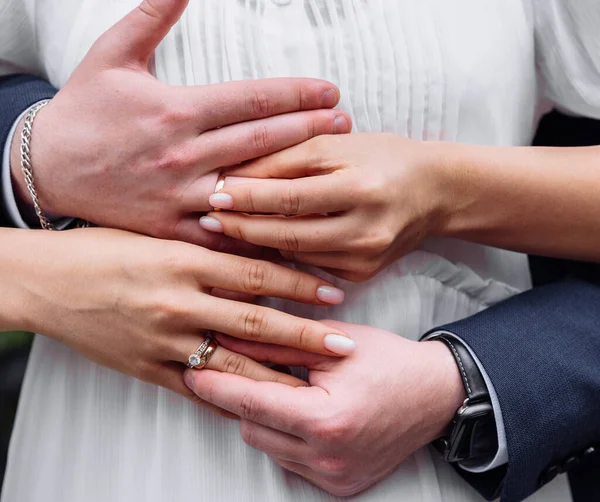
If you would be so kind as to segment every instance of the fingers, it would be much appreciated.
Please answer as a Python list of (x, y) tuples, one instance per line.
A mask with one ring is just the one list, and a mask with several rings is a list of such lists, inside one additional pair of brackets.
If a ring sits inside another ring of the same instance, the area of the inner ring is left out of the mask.
[(222, 253), (229, 253), (247, 257), (260, 258), (264, 256), (264, 249), (248, 243), (225, 236), (206, 231), (198, 225), (198, 216), (186, 216), (181, 219), (175, 229), (170, 233), (159, 237), (186, 242), (191, 244)]
[(277, 462), (280, 466), (286, 470), (298, 475), (312, 483), (318, 486), (317, 481), (318, 477), (315, 471), (309, 467), (303, 464), (296, 462), (291, 461), (281, 458), (274, 457), (275, 462)]
[(336, 159), (335, 152), (343, 148), (342, 145), (337, 145), (334, 139), (339, 139), (343, 136), (331, 136), (321, 135), (290, 148), (229, 169), (227, 174), (242, 177), (267, 178), (293, 179), (316, 175), (326, 172), (334, 171), (340, 167), (340, 161)]
[(231, 186), (216, 194), (210, 195), (209, 202), (212, 207), (229, 210), (252, 213), (270, 213), (286, 215), (301, 215), (325, 213), (343, 211), (350, 209), (356, 204), (356, 199), (352, 191), (338, 185), (338, 179), (330, 175), (324, 175), (288, 180), (279, 179), (267, 180), (261, 183)]
[(245, 443), (254, 448), (272, 457), (293, 462), (304, 463), (310, 454), (309, 447), (305, 441), (295, 436), (246, 420), (242, 420), (240, 424), (240, 433)]
[(204, 131), (237, 123), (255, 120), (292, 112), (325, 108), (332, 108), (337, 105), (340, 97), (339, 91), (335, 85), (323, 80), (303, 78), (275, 78), (249, 81), (235, 81), (199, 87), (178, 88), (178, 92), (186, 100), (187, 104), (197, 110), (197, 115)]
[(209, 370), (195, 371), (188, 370), (185, 374), (185, 381), (198, 397), (218, 407), (226, 410), (244, 419), (299, 437), (303, 437), (306, 425), (310, 420), (311, 413), (325, 404), (327, 397), (327, 392), (318, 387), (299, 387), (295, 388), (271, 382), (260, 382), (227, 373), (221, 373)]
[[(294, 387), (307, 386), (306, 382), (289, 374), (281, 373), (265, 366), (253, 360), (246, 356), (233, 352), (225, 347), (219, 346), (215, 351), (204, 368), (238, 375), (261, 381), (275, 382)], [(187, 364), (189, 356), (200, 346), (203, 341), (203, 336), (186, 335), (174, 338), (169, 341), (168, 352), (165, 352), (165, 356), (172, 360)], [(203, 369), (194, 371), (203, 371)]]
[(302, 319), (270, 308), (211, 297), (198, 308), (197, 318), (190, 320), (203, 328), (221, 332), (242, 339), (291, 347), (318, 354), (334, 356), (347, 356), (354, 352), (355, 343), (341, 331), (312, 320)]
[(169, 362), (160, 366), (155, 370), (152, 378), (148, 379), (149, 382), (168, 389), (191, 400), (193, 403), (201, 406), (219, 415), (229, 419), (239, 420), (238, 416), (228, 411), (222, 409), (201, 399), (186, 386), (183, 379), (183, 373), (184, 369), (179, 363)]
[(143, 0), (141, 4), (101, 36), (92, 49), (92, 57), (99, 60), (103, 63), (114, 66), (122, 66), (134, 64), (146, 67), (148, 61), (158, 45), (181, 16), (187, 6), (189, 0)]
[[(192, 213), (196, 212), (205, 213), (213, 210), (213, 208), (209, 203), (209, 197), (215, 190), (219, 172), (213, 170), (213, 172), (201, 177), (191, 184), (185, 191), (181, 197), (182, 207), (182, 211), (188, 213)], [(245, 178), (230, 176), (225, 178), (225, 187), (229, 187), (249, 183), (261, 183), (266, 180), (255, 178)]]
[(222, 346), (232, 351), (246, 356), (258, 362), (267, 362), (280, 365), (299, 366), (317, 370), (324, 370), (333, 362), (337, 360), (336, 358), (310, 353), (296, 349), (269, 344), (238, 339), (222, 334), (218, 334), (217, 339)]
[(286, 251), (301, 252), (340, 251), (347, 248), (354, 234), (351, 228), (346, 228), (340, 217), (332, 216), (306, 216), (294, 218), (289, 218), (278, 216), (265, 216), (226, 212), (215, 212), (201, 218), (200, 223), (203, 229), (214, 232), (220, 230), (226, 235), (255, 245), (264, 246)]
[(365, 274), (370, 271), (366, 258), (349, 252), (302, 252), (282, 251), (282, 256), (288, 260), (315, 266), (325, 269), (344, 269), (345, 271), (354, 272)]
[(274, 153), (306, 141), (316, 136), (326, 134), (341, 134), (350, 132), (350, 118), (343, 112), (336, 110), (316, 110), (288, 113), (263, 119), (240, 123), (208, 131), (200, 135), (198, 142), (198, 148), (203, 158), (203, 162), (216, 166), (229, 166)]
[(283, 266), (263, 261), (219, 253), (206, 252), (201, 255), (202, 263), (197, 272), (197, 278), (203, 286), (215, 287), (235, 292), (248, 293), (253, 295), (268, 296), (288, 299), (309, 304), (338, 304), (343, 302), (344, 296), (343, 292), (324, 280), (300, 271), (290, 269)]
[(246, 293), (241, 293), (233, 292), (225, 290), (218, 288), (213, 288), (210, 293), (213, 296), (220, 298), (236, 301), (250, 303), (256, 303), (256, 296)]

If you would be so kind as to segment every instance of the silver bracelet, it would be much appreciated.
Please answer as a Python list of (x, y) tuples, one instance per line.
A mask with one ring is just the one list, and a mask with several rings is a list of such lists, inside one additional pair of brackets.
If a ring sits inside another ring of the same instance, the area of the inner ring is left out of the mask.
[(54, 226), (46, 216), (44, 215), (40, 206), (34, 183), (33, 170), (31, 162), (30, 144), (32, 135), (32, 128), (34, 120), (38, 112), (49, 103), (50, 100), (46, 100), (37, 104), (27, 112), (21, 134), (20, 150), (21, 158), (21, 168), (26, 184), (29, 193), (31, 197), (36, 214), (39, 219), (41, 227), (46, 230), (55, 230)]

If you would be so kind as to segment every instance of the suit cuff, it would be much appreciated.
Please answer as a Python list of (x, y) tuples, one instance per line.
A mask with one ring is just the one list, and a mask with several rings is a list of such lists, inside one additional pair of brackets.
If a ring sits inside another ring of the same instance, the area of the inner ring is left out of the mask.
[(480, 361), (469, 346), (464, 340), (455, 334), (444, 330), (429, 333), (423, 340), (443, 334), (447, 337), (454, 338), (461, 341), (469, 351), (482, 375), (488, 390), (493, 408), (498, 440), (498, 449), (493, 458), (478, 465), (469, 465), (469, 467), (459, 464), (460, 468), (473, 473), (481, 473), (489, 471), (505, 464), (508, 462), (508, 453), (505, 430), (502, 414), (497, 394), (489, 377)]
[[(42, 101), (38, 101), (23, 112), (14, 123), (9, 132), (3, 151), (1, 167), (2, 171), (2, 196), (9, 218), (16, 227), (26, 229), (32, 228), (26, 222), (20, 213), (14, 192), (11, 171), (10, 156), (11, 158), (11, 146), (19, 123), (29, 110)], [(73, 218), (62, 218), (53, 222), (57, 229), (62, 230), (66, 228), (73, 222)]]

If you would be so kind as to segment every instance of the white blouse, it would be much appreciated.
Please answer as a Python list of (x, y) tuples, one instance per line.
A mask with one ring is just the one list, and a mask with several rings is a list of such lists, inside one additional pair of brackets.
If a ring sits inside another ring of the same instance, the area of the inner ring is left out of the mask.
[[(495, 145), (529, 145), (541, 114), (553, 106), (574, 114), (600, 119), (600, 1), (590, 0), (192, 0), (185, 14), (156, 52), (156, 77), (175, 86), (279, 76), (308, 76), (329, 79), (343, 91), (340, 106), (353, 117), (355, 131), (389, 132), (420, 139)], [(323, 492), (274, 468), (264, 456), (244, 446), (234, 425), (226, 424), (165, 391), (99, 367), (57, 343), (37, 337), (19, 408), (2, 500), (36, 501), (127, 500), (140, 497), (138, 481), (144, 485), (142, 500), (159, 501), (188, 497), (199, 475), (211, 480), (211, 497), (223, 500), (254, 500), (249, 494), (263, 493), (263, 501), (335, 500)], [(272, 300), (271, 306), (310, 318), (331, 318), (372, 325), (415, 339), (431, 327), (467, 316), (531, 287), (526, 255), (450, 239), (431, 239), (367, 283), (359, 285), (333, 280), (347, 292), (343, 306), (323, 308)], [(21, 71), (34, 72), (61, 88), (98, 36), (137, 4), (137, 0), (0, 0), (0, 75)], [(456, 502), (482, 499), (424, 449), (410, 458), (390, 477), (356, 500), (376, 501), (411, 500)], [(558, 479), (534, 497), (540, 500), (569, 500), (565, 479)], [(151, 437), (153, 447), (141, 454), (137, 447)], [(35, 473), (36, 485), (26, 480)], [(189, 452), (190, 441), (198, 450)]]

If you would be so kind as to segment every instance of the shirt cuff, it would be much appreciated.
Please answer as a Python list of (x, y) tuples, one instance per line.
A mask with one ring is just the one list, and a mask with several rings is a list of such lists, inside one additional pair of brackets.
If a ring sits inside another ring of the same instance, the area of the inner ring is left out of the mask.
[[(40, 102), (37, 102), (23, 112), (17, 119), (13, 125), (8, 135), (6, 143), (4, 147), (1, 166), (2, 170), (2, 196), (9, 216), (15, 226), (24, 229), (29, 229), (31, 228), (24, 220), (19, 210), (14, 193), (12, 181), (10, 160), (11, 154), (11, 145), (19, 123), (28, 112)], [(73, 218), (62, 218), (52, 223), (59, 230), (64, 230), (73, 222)]]
[(437, 331), (429, 334), (424, 340), (443, 334), (447, 337), (455, 338), (463, 343), (476, 363), (483, 377), (489, 393), (493, 409), (496, 426), (498, 443), (498, 449), (494, 457), (488, 462), (478, 465), (470, 465), (467, 467), (459, 463), (459, 465), (463, 470), (474, 473), (481, 473), (489, 471), (507, 463), (508, 461), (508, 454), (505, 430), (502, 414), (497, 394), (492, 383), (483, 366), (475, 354), (467, 344), (459, 337), (455, 334), (447, 331)]

